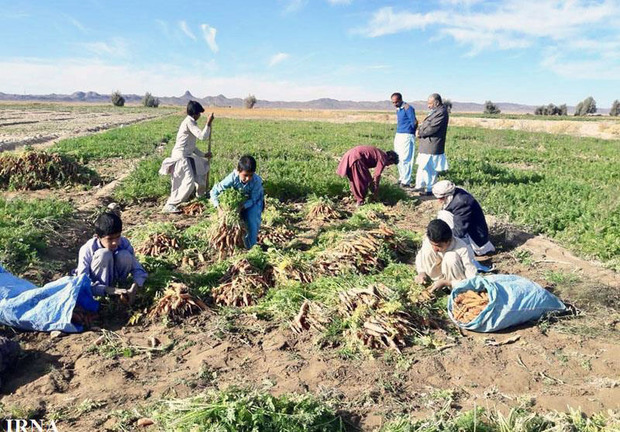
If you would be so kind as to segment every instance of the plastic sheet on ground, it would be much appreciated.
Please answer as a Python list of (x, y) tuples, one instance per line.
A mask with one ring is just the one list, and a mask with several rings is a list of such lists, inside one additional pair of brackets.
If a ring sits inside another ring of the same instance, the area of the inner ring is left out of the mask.
[(38, 287), (26, 280), (16, 277), (0, 266), (0, 324), (24, 330), (43, 331), (47, 332), (56, 330), (69, 333), (79, 332), (83, 330), (82, 326), (71, 323), (73, 312), (76, 305), (87, 311), (94, 312), (98, 311), (100, 305), (93, 297), (91, 290), (91, 283), (86, 275), (78, 276), (68, 276), (47, 284), (42, 287)]

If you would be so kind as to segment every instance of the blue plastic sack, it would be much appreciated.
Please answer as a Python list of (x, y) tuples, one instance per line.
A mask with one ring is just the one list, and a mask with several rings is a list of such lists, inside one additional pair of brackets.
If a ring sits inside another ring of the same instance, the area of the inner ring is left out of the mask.
[(88, 312), (98, 312), (99, 304), (93, 297), (91, 290), (91, 283), (86, 274), (78, 277), (68, 276), (47, 284), (40, 288), (25, 280), (17, 277), (6, 271), (0, 265), (0, 324), (24, 330), (45, 331), (52, 331), (56, 330), (71, 333), (83, 331), (82, 326), (71, 323), (74, 307), (78, 305)]
[[(567, 308), (559, 299), (536, 283), (528, 279), (513, 275), (492, 275), (485, 277), (478, 276), (462, 282), (454, 287), (448, 300), (448, 313), (452, 321), (461, 328), (478, 332), (493, 332), (541, 318), (545, 313), (552, 311), (562, 311)], [(468, 323), (461, 323), (455, 320), (452, 313), (453, 303), (456, 296), (467, 290), (481, 291), (486, 290), (489, 297), (489, 303), (486, 307), (475, 319)]]

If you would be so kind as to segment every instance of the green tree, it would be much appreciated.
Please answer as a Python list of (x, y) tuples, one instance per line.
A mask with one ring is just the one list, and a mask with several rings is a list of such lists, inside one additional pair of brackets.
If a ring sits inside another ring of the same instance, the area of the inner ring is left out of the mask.
[(596, 102), (593, 97), (589, 96), (577, 105), (575, 112), (575, 116), (584, 116), (588, 114), (593, 114), (597, 112)]
[(120, 92), (121, 91), (116, 91), (111, 94), (110, 99), (114, 106), (120, 107), (124, 106), (125, 102), (125, 99)]
[(501, 111), (497, 106), (497, 105), (490, 101), (486, 101), (485, 103), (485, 107), (484, 114), (496, 115), (501, 113)]
[(159, 106), (160, 102), (159, 98), (153, 97), (148, 91), (143, 98), (142, 101), (143, 106), (156, 108)]
[(244, 104), (245, 108), (250, 109), (252, 109), (255, 105), (257, 102), (257, 100), (255, 96), (251, 94), (244, 99)]
[(620, 102), (619, 100), (615, 100), (612, 104), (609, 115), (612, 116), (619, 116), (620, 114)]
[(446, 108), (449, 114), (450, 113), (451, 113), (453, 105), (451, 100), (449, 99), (445, 99), (443, 102), (443, 104)]

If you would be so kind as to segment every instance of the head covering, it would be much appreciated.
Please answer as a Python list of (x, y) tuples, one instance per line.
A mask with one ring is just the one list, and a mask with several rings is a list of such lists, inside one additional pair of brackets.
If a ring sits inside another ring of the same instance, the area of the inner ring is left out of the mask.
[(448, 180), (443, 180), (438, 182), (432, 187), (432, 191), (433, 195), (437, 198), (444, 198), (449, 196), (453, 194), (455, 190), (455, 184)]

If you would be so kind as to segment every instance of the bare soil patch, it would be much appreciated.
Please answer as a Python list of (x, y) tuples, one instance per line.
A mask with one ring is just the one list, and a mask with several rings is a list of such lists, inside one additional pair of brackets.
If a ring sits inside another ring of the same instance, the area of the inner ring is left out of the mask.
[(80, 106), (61, 105), (52, 110), (29, 105), (18, 108), (12, 105), (4, 106), (0, 103), (0, 151), (11, 150), (28, 145), (48, 146), (62, 139), (86, 135), (151, 119), (158, 118), (176, 111), (176, 109), (125, 109), (121, 108), (113, 110), (109, 107), (90, 107), (86, 109)]
[[(530, 325), (491, 335), (469, 333), (461, 334), (449, 325), (431, 332), (428, 347), (416, 346), (405, 348), (402, 356), (387, 354), (347, 356), (335, 347), (321, 347), (315, 343), (313, 333), (298, 334), (252, 316), (219, 314), (209, 311), (193, 317), (178, 325), (126, 326), (128, 316), (122, 308), (112, 305), (100, 325), (116, 333), (122, 346), (134, 348), (131, 356), (101, 354), (93, 347), (101, 332), (94, 331), (52, 339), (46, 334), (18, 332), (15, 336), (26, 350), (24, 361), (4, 380), (0, 402), (7, 406), (42, 406), (46, 412), (60, 412), (61, 423), (70, 431), (113, 430), (119, 423), (114, 411), (138, 406), (163, 398), (188, 396), (208, 388), (225, 388), (230, 385), (250, 386), (279, 394), (291, 392), (311, 392), (338, 398), (345, 409), (356, 414), (352, 420), (360, 430), (375, 430), (386, 418), (412, 412), (421, 417), (434, 412), (450, 400), (454, 407), (469, 409), (475, 406), (506, 408), (526, 403), (541, 411), (580, 406), (587, 414), (617, 408), (620, 397), (620, 342), (617, 331), (618, 283), (617, 274), (574, 256), (548, 239), (530, 235), (506, 224), (493, 221), (490, 228), (499, 252), (490, 258), (499, 272), (520, 274), (547, 286), (554, 284), (545, 278), (551, 273), (576, 274), (579, 278), (567, 286), (556, 285), (553, 290), (566, 300), (571, 300), (584, 309), (579, 317), (546, 325)], [(426, 199), (417, 205), (402, 202), (388, 210), (399, 219), (398, 226), (421, 232), (437, 210), (437, 201)], [(160, 214), (157, 202), (125, 208), (124, 217), (129, 226), (149, 221), (170, 220), (170, 216)], [(91, 234), (76, 220), (74, 226), (77, 232), (66, 239), (64, 259), (72, 261), (79, 245)], [(593, 294), (598, 290), (608, 290), (610, 294), (588, 304), (583, 303), (579, 293)], [(180, 227), (197, 222), (203, 216), (173, 216), (171, 220)], [(500, 342), (518, 335), (516, 343), (493, 347), (488, 340)], [(75, 416), (85, 401), (95, 402), (92, 409)], [(322, 229), (315, 222), (309, 222), (303, 228), (309, 231)], [(154, 336), (160, 341), (157, 349), (152, 349), (149, 341)]]

